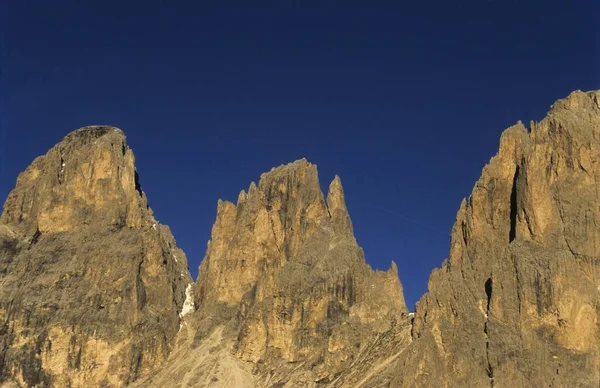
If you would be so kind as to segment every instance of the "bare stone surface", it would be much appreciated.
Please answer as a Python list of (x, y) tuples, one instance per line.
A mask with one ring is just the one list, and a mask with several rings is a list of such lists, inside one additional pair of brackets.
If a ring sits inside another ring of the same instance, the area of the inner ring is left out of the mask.
[(388, 272), (374, 271), (366, 264), (363, 253), (356, 242), (346, 207), (340, 178), (336, 177), (331, 184), (326, 199), (321, 191), (316, 167), (305, 160), (301, 160), (274, 169), (262, 175), (258, 185), (251, 184), (248, 191), (240, 193), (237, 204), (219, 201), (216, 221), (195, 289), (197, 312), (189, 318), (216, 325), (235, 320), (235, 354), (241, 360), (255, 364), (254, 372), (258, 380), (268, 378), (269, 384), (286, 383), (293, 368), (311, 383), (332, 381), (353, 362), (360, 351), (377, 335), (390, 331), (399, 320), (408, 321), (402, 289), (394, 262)]
[(532, 122), (529, 130), (521, 123), (505, 131), (501, 139), (499, 152), (485, 168), (470, 197), (462, 203), (452, 233), (450, 256), (441, 269), (433, 271), (429, 283), (429, 290), (417, 305), (413, 331), (413, 341), (397, 368), (392, 386), (405, 387), (437, 386), (442, 387), (510, 387), (521, 386), (544, 387), (598, 387), (600, 382), (598, 315), (599, 266), (600, 200), (598, 192), (600, 137), (600, 92), (576, 92), (555, 103), (546, 118), (537, 124)]
[(249, 387), (600, 387), (599, 293), (600, 289), (600, 198), (597, 191), (600, 172), (600, 92), (576, 92), (555, 103), (545, 119), (528, 127), (520, 122), (503, 132), (498, 153), (486, 165), (470, 196), (461, 203), (452, 232), (449, 256), (430, 276), (428, 291), (417, 304), (415, 313), (408, 313), (395, 263), (386, 272), (370, 269), (355, 239), (339, 176), (333, 180), (325, 197), (321, 191), (316, 167), (303, 159), (271, 170), (240, 194), (236, 204), (219, 200), (212, 234), (197, 282), (191, 284), (184, 253), (177, 249), (169, 230), (155, 221), (139, 185), (131, 154), (120, 131), (110, 127), (85, 128), (72, 134), (25, 170), (7, 201), (0, 222), (0, 383), (31, 386)]
[(179, 312), (184, 302), (186, 285), (191, 282), (184, 253), (177, 247), (168, 227), (158, 224), (148, 206), (134, 166), (134, 157), (121, 131), (113, 126), (84, 127), (73, 132), (43, 156), (37, 158), (27, 170), (19, 176), (16, 187), (8, 196), (0, 221), (0, 382), (22, 386), (123, 386), (146, 374), (164, 361), (169, 354), (180, 324)]

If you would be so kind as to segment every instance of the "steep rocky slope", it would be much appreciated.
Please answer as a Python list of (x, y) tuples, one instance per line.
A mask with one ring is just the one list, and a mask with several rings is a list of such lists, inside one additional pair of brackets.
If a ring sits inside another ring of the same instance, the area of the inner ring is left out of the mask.
[(45, 155), (38, 158), (19, 176), (16, 187), (7, 198), (0, 221), (0, 380), (4, 385), (37, 386), (121, 386), (146, 374), (166, 359), (180, 326), (180, 312), (184, 303), (186, 286), (191, 282), (184, 253), (178, 249), (168, 227), (159, 224), (154, 218), (138, 180), (133, 154), (120, 129), (100, 126), (82, 128), (68, 135)]
[(430, 276), (428, 291), (417, 304), (414, 316), (407, 311), (395, 263), (385, 272), (370, 269), (354, 237), (340, 179), (335, 177), (325, 197), (321, 191), (316, 167), (303, 159), (271, 170), (240, 194), (236, 204), (219, 200), (216, 219), (198, 280), (191, 285), (185, 258), (167, 229), (154, 220), (138, 181), (132, 155), (121, 132), (111, 127), (84, 128), (72, 134), (22, 173), (0, 219), (0, 382), (19, 385), (181, 387), (600, 387), (599, 289), (600, 226), (600, 92), (576, 92), (554, 104), (545, 119), (526, 128), (521, 122), (502, 133), (499, 151), (485, 167), (470, 196), (461, 203), (452, 232), (449, 257)]
[(325, 198), (320, 188), (316, 167), (305, 160), (300, 160), (274, 169), (262, 175), (258, 185), (252, 183), (247, 192), (241, 192), (236, 204), (220, 200), (206, 256), (201, 264), (199, 278), (193, 289), (196, 311), (186, 317), (186, 336), (181, 345), (184, 349), (200, 349), (208, 341), (213, 349), (214, 357), (192, 350), (195, 360), (202, 358), (202, 365), (185, 359), (190, 352), (181, 350), (173, 361), (176, 371), (168, 370), (142, 383), (160, 386), (168, 382), (185, 380), (199, 386), (236, 381), (236, 385), (281, 386), (287, 383), (302, 386), (331, 383), (342, 385), (345, 379), (360, 379), (361, 373), (345, 376), (358, 361), (363, 368), (369, 368), (367, 360), (378, 349), (382, 356), (410, 342), (410, 322), (395, 264), (387, 272), (375, 271), (366, 264), (364, 256), (354, 237), (339, 176), (334, 179)]
[[(237, 205), (220, 202), (211, 242), (194, 289), (196, 312), (188, 316), (188, 343), (182, 340), (183, 348), (211, 342), (214, 356), (203, 359), (203, 367), (192, 362), (178, 371), (196, 386), (236, 383), (251, 386), (286, 386), (503, 387), (528, 386), (539, 387), (599, 387), (598, 291), (600, 287), (598, 264), (599, 208), (598, 185), (600, 141), (600, 94), (576, 92), (554, 104), (546, 118), (528, 129), (520, 122), (503, 133), (498, 154), (487, 164), (471, 195), (461, 204), (453, 230), (449, 258), (431, 274), (429, 289), (417, 305), (414, 320), (410, 323), (397, 285), (390, 272), (385, 280), (371, 282), (355, 242), (343, 201), (338, 178), (332, 183), (326, 207), (314, 182), (311, 165), (302, 160), (264, 174), (259, 184), (241, 194)], [(351, 294), (331, 292), (330, 282), (356, 288)], [(166, 377), (181, 380), (164, 370), (155, 376), (157, 382)], [(360, 284), (383, 284), (374, 294)]]
[(520, 122), (502, 134), (499, 152), (485, 168), (470, 197), (462, 203), (452, 233), (450, 256), (441, 269), (433, 271), (429, 283), (429, 290), (417, 305), (412, 344), (398, 363), (393, 386), (480, 387), (596, 387), (600, 385), (600, 347), (598, 321), (598, 301), (600, 285), (600, 198), (598, 194), (600, 177), (600, 92), (577, 92), (555, 103), (546, 118), (538, 123), (531, 122), (529, 130)]

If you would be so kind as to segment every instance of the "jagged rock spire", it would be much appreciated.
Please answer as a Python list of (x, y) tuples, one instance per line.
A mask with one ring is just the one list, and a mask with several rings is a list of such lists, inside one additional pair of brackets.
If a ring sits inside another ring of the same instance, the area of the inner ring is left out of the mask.
[[(303, 159), (275, 168), (261, 176), (258, 185), (251, 184), (247, 194), (241, 192), (237, 205), (219, 200), (217, 214), (206, 256), (201, 264), (196, 293), (199, 297), (196, 321), (207, 322), (205, 317), (211, 317), (211, 325), (226, 321), (235, 316), (239, 321), (236, 355), (243, 360), (254, 362), (267, 359), (273, 362), (286, 361), (313, 360), (317, 377), (333, 376), (345, 364), (335, 360), (353, 353), (353, 341), (366, 341), (372, 334), (389, 330), (395, 318), (407, 312), (396, 266), (392, 263), (389, 273), (374, 271), (366, 264), (362, 251), (356, 243), (345, 203), (341, 181), (338, 176), (331, 183), (326, 203), (320, 187), (316, 166)], [(326, 325), (339, 341), (336, 350), (325, 351), (329, 335), (318, 328)], [(352, 322), (352, 335), (340, 326), (342, 322)], [(366, 335), (356, 337), (353, 330), (364, 330)]]
[(339, 177), (333, 179), (325, 199), (319, 185), (316, 167), (304, 159), (272, 169), (239, 195), (237, 203), (218, 201), (217, 217), (198, 281), (190, 287), (184, 258), (166, 227), (155, 224), (135, 175), (132, 158), (121, 133), (113, 128), (88, 128), (78, 131), (31, 165), (9, 197), (0, 222), (0, 381), (27, 386), (53, 384), (58, 386), (123, 385), (158, 387), (175, 385), (210, 386), (218, 382), (238, 387), (313, 386), (474, 387), (568, 386), (597, 387), (600, 383), (599, 293), (600, 285), (600, 198), (597, 187), (600, 176), (600, 92), (576, 92), (555, 103), (545, 119), (526, 128), (521, 121), (502, 133), (498, 152), (485, 167), (470, 196), (461, 203), (452, 232), (449, 258), (431, 274), (427, 291), (411, 314), (406, 308), (395, 262), (387, 272), (372, 271), (354, 237)]
[(346, 206), (344, 193), (340, 177), (336, 175), (329, 187), (327, 198), (327, 203), (329, 214), (331, 218), (333, 226), (337, 234), (339, 234), (349, 238), (353, 238), (353, 227)]

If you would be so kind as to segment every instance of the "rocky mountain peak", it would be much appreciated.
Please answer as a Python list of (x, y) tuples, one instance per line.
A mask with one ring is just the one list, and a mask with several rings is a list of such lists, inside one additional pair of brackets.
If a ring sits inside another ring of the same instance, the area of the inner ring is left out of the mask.
[(177, 246), (169, 228), (158, 223), (148, 207), (134, 164), (134, 156), (122, 131), (111, 126), (90, 126), (73, 131), (44, 155), (37, 158), (19, 177), (15, 188), (9, 195), (0, 218), (0, 380), (24, 386), (122, 386), (134, 381), (165, 361), (179, 328), (187, 287), (191, 282), (185, 255)]
[(330, 212), (334, 212), (337, 210), (341, 210), (346, 211), (346, 207), (343, 189), (342, 184), (340, 177), (336, 175), (333, 180), (330, 184), (327, 196), (327, 204)]
[[(316, 166), (302, 159), (261, 174), (258, 186), (252, 183), (247, 192), (241, 191), (236, 204), (218, 200), (217, 215), (205, 258), (202, 262), (194, 292), (197, 311), (185, 319), (199, 333), (206, 333), (207, 326), (233, 325), (234, 352), (239, 359), (254, 363), (264, 359), (274, 363), (293, 362), (313, 363), (313, 379), (329, 380), (344, 366), (356, 347), (365, 346), (372, 334), (390, 330), (397, 318), (407, 311), (396, 265), (392, 263), (389, 272), (374, 271), (366, 264), (362, 250), (356, 243), (347, 210), (340, 178), (336, 176), (330, 186), (326, 202), (321, 190)], [(283, 367), (277, 380), (284, 376), (288, 367)], [(332, 335), (336, 338), (335, 345), (328, 346)]]
[(139, 184), (132, 154), (121, 131), (111, 127), (86, 127), (74, 132), (25, 170), (7, 201), (0, 222), (0, 382), (20, 386), (130, 386), (343, 387), (430, 387), (599, 386), (600, 382), (600, 227), (598, 184), (600, 177), (600, 92), (575, 92), (554, 104), (545, 118), (526, 127), (520, 120), (501, 135), (498, 153), (487, 163), (468, 198), (462, 201), (452, 230), (449, 258), (429, 276), (428, 290), (411, 314), (406, 307), (395, 261), (386, 272), (372, 270), (354, 236), (340, 177), (336, 176), (323, 196), (316, 166), (303, 159), (271, 169), (238, 195), (237, 203), (218, 200), (216, 218), (197, 282), (191, 283), (185, 258), (168, 230), (154, 219)]
[(346, 205), (343, 187), (340, 177), (336, 175), (329, 186), (327, 197), (327, 205), (329, 214), (331, 218), (332, 225), (336, 231), (336, 234), (350, 239), (354, 239), (353, 228)]
[[(397, 386), (452, 386), (597, 386), (600, 380), (597, 368), (600, 364), (598, 326), (599, 251), (600, 223), (597, 210), (600, 206), (598, 191), (600, 136), (599, 92), (576, 92), (555, 103), (542, 121), (531, 123), (529, 132), (521, 122), (502, 133), (499, 152), (485, 167), (469, 198), (461, 204), (453, 230), (449, 261), (431, 275), (428, 291), (418, 304), (413, 328), (414, 342), (406, 352), (403, 369), (414, 374), (398, 371)], [(420, 367), (423, 359), (431, 360), (428, 367)]]
[(569, 112), (573, 112), (578, 110), (585, 111), (594, 111), (600, 109), (600, 92), (599, 90), (583, 92), (585, 91), (577, 90), (572, 92), (566, 97), (558, 100), (553, 104), (551, 105), (550, 114)]
[(261, 174), (259, 182), (259, 187), (263, 188), (267, 185), (276, 180), (290, 180), (294, 179), (305, 186), (308, 186), (312, 183), (318, 183), (317, 170), (316, 165), (310, 163), (304, 158), (272, 168), (269, 172)]
[(45, 155), (36, 159), (18, 178), (16, 187), (8, 196), (0, 221), (26, 234), (31, 234), (38, 230), (42, 233), (67, 231), (82, 225), (100, 222), (116, 226), (141, 227), (144, 215), (148, 214), (146, 199), (142, 191), (134, 164), (135, 159), (123, 133), (120, 129), (108, 126), (89, 126), (74, 131), (68, 135)]

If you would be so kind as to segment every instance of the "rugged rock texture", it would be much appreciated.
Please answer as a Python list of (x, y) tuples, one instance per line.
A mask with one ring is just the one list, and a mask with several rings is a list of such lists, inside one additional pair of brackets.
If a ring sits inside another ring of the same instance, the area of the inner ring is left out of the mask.
[[(302, 161), (271, 171), (239, 198), (237, 205), (221, 201), (213, 235), (194, 290), (196, 312), (188, 316), (189, 329), (197, 332), (191, 346), (215, 340), (215, 332), (228, 346), (214, 347), (215, 357), (206, 360), (205, 367), (186, 367), (185, 377), (194, 369), (211, 380), (192, 380), (199, 386), (242, 381), (248, 386), (290, 386), (505, 387), (525, 386), (546, 387), (597, 387), (600, 383), (598, 323), (600, 204), (598, 185), (600, 141), (600, 92), (576, 92), (556, 103), (542, 123), (531, 123), (530, 131), (520, 122), (503, 133), (498, 153), (485, 168), (470, 197), (462, 203), (452, 233), (450, 256), (430, 277), (429, 290), (418, 304), (412, 325), (404, 318), (406, 311), (393, 270), (375, 282), (353, 238), (338, 178), (332, 184), (326, 205), (319, 193), (314, 167)], [(382, 286), (371, 294), (368, 285)], [(252, 381), (240, 379), (252, 372)]]
[(123, 386), (146, 374), (166, 360), (180, 326), (180, 312), (184, 304), (186, 286), (191, 282), (184, 253), (178, 249), (168, 227), (158, 224), (149, 208), (134, 166), (134, 157), (122, 132), (118, 128), (99, 126), (75, 130), (45, 155), (38, 158), (19, 176), (16, 187), (7, 198), (0, 221), (0, 382), (7, 386)]
[(124, 385), (144, 387), (522, 387), (600, 387), (600, 335), (599, 331), (600, 255), (600, 92), (577, 92), (556, 103), (544, 120), (527, 128), (520, 122), (503, 133), (498, 154), (487, 164), (471, 195), (461, 205), (452, 232), (449, 258), (431, 274), (428, 291), (410, 314), (406, 308), (395, 264), (386, 273), (370, 269), (354, 237), (339, 177), (332, 181), (326, 199), (321, 191), (315, 166), (303, 160), (273, 169), (239, 196), (237, 204), (219, 200), (216, 220), (197, 283), (191, 284), (184, 259), (166, 227), (156, 225), (136, 178), (132, 155), (118, 129), (88, 128), (73, 133), (21, 175), (0, 220), (0, 368), (3, 380), (29, 386), (48, 382), (56, 386)]
[[(182, 345), (193, 348), (205, 346), (206, 341), (213, 343), (217, 331), (222, 345), (210, 361), (204, 354), (202, 365), (191, 361), (185, 370), (183, 357), (171, 363), (178, 366), (178, 376), (161, 375), (143, 383), (158, 386), (168, 381), (192, 381), (197, 385), (222, 382), (242, 384), (241, 376), (252, 376), (252, 380), (243, 380), (249, 386), (279, 386), (288, 385), (309, 386), (336, 382), (340, 387), (348, 379), (361, 380), (365, 374), (347, 375), (358, 360), (365, 369), (370, 365), (366, 360), (379, 348), (382, 356), (410, 340), (410, 322), (395, 264), (386, 272), (374, 271), (366, 264), (363, 253), (356, 242), (346, 207), (340, 178), (336, 177), (331, 184), (326, 200), (320, 188), (316, 167), (305, 160), (300, 160), (262, 175), (258, 185), (252, 183), (247, 193), (241, 192), (236, 204), (220, 200), (206, 256), (201, 264), (199, 278), (193, 289), (197, 311), (185, 320), (195, 338)], [(224, 348), (229, 348), (228, 356), (221, 356)]]
[(547, 387), (596, 387), (600, 385), (600, 347), (598, 321), (598, 301), (600, 285), (600, 198), (598, 194), (600, 171), (600, 92), (577, 92), (555, 103), (547, 117), (539, 123), (531, 123), (530, 131), (520, 122), (502, 135), (499, 152), (485, 168), (470, 197), (462, 203), (453, 229), (450, 256), (441, 268), (431, 275), (428, 292), (417, 305), (413, 331), (414, 340), (398, 365), (393, 386), (480, 387), (507, 387), (524, 386)]

